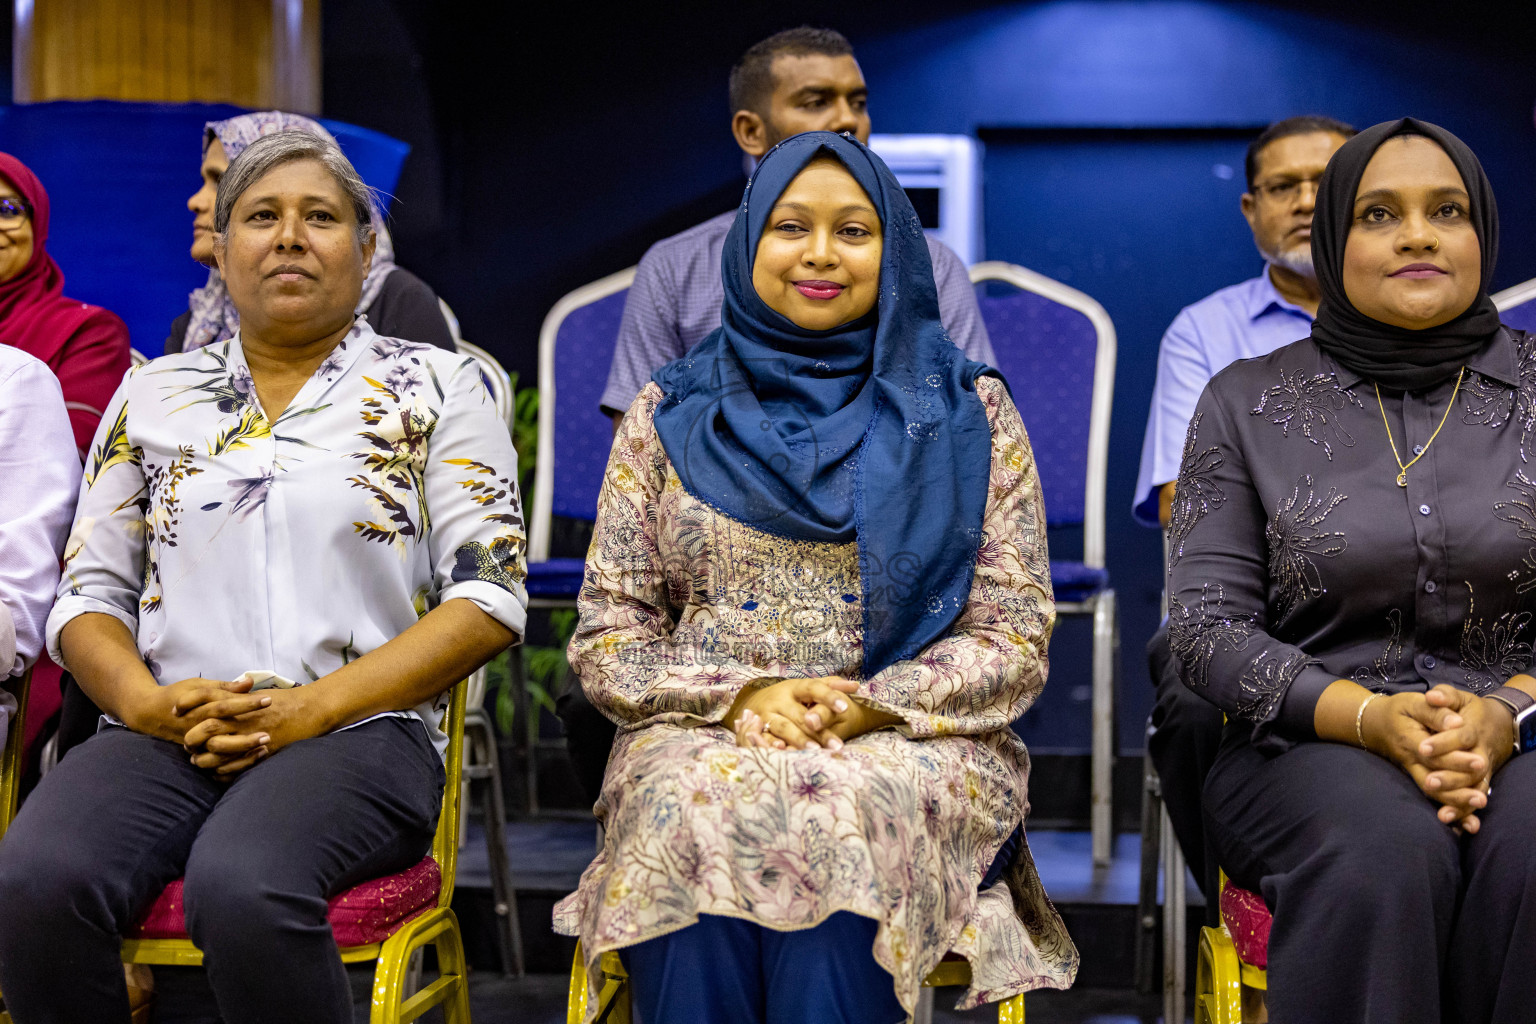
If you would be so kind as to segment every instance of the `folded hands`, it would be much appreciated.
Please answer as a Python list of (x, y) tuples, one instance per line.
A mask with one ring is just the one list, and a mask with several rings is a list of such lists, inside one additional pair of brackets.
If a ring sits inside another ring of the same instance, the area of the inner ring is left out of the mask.
[(1440, 820), (1471, 834), (1481, 826), (1477, 812), (1488, 806), (1492, 778), (1513, 754), (1513, 717), (1503, 703), (1443, 684), (1424, 692), (1404, 692), (1372, 700), (1360, 718), (1360, 733), (1368, 749), (1401, 767), (1428, 798), (1442, 805), (1437, 812)]
[(782, 750), (816, 748), (839, 750), (846, 741), (870, 731), (898, 723), (898, 717), (863, 704), (851, 698), (858, 688), (856, 681), (836, 676), (809, 678), (792, 678), (741, 691), (723, 723), (734, 731), (738, 745)]

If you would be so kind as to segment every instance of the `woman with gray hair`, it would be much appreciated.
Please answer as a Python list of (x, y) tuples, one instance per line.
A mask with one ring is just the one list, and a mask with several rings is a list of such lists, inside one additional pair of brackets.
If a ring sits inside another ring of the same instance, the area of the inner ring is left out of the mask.
[(29, 799), (0, 847), (0, 980), (10, 1012), (25, 1022), (128, 1020), (118, 942), (168, 883), (183, 876), (187, 931), (201, 950), (223, 1021), (351, 1021), (349, 986), (325, 916), (327, 897), (358, 882), (413, 866), (430, 847), (444, 782), (441, 718), (450, 686), (520, 637), (525, 622), (524, 533), (511, 443), (471, 359), (377, 334), (354, 313), (374, 249), (367, 188), (335, 145), (303, 133), (277, 133), (254, 142), (231, 166), (218, 192), (215, 257), (241, 322), (233, 338), (135, 369), (112, 400), (89, 457), (57, 602), (46, 627), (48, 649), (106, 713), (102, 729), (61, 761)]
[[(191, 258), (209, 267), (208, 281), (189, 295), (189, 309), (174, 321), (164, 347), (167, 353), (194, 349), (229, 338), (239, 329), (239, 316), (214, 258), (214, 217), (219, 185), (231, 162), (256, 140), (279, 131), (302, 131), (333, 143), (335, 139), (320, 123), (302, 115), (275, 110), (255, 112), (204, 125), (200, 187), (186, 202), (194, 218)], [(356, 312), (367, 316), (374, 329), (382, 335), (427, 343), (453, 351), (455, 342), (433, 289), (413, 273), (395, 263), (392, 238), (378, 206), (373, 206), (371, 222), (377, 240), (372, 263), (361, 290)]]

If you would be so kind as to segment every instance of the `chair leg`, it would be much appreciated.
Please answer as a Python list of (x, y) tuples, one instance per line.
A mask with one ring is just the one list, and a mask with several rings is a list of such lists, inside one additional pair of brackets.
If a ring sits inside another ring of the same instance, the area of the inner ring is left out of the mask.
[(468, 982), (469, 970), (460, 932), (456, 926), (444, 931), (436, 940), (438, 967), (440, 976), (454, 975), (458, 979), (453, 992), (443, 1004), (444, 1024), (471, 1024), (470, 1007), (468, 997)]
[(1187, 913), (1186, 890), (1186, 862), (1164, 807), (1161, 820), (1162, 858), (1164, 869), (1163, 954), (1164, 966), (1164, 1021), (1183, 1023), (1185, 1018)]
[[(433, 1006), (442, 1006), (444, 1024), (470, 1024), (467, 983), (467, 964), (456, 919), (450, 909), (439, 908), (407, 922), (384, 943), (378, 957), (371, 997), (369, 1024), (398, 1024), (415, 1019)], [(418, 990), (406, 983), (414, 955), (428, 943), (435, 944), (439, 977)]]
[(1159, 780), (1149, 755), (1144, 755), (1141, 820), (1140, 870), (1138, 896), (1136, 945), (1134, 954), (1136, 987), (1139, 994), (1150, 995), (1156, 988), (1156, 935), (1158, 923), (1158, 871), (1161, 849), (1161, 828), (1162, 806)]
[(476, 762), (485, 768), (485, 786), (482, 790), (483, 817), (496, 913), (498, 918), (501, 960), (504, 975), (522, 977), (525, 964), (516, 892), (511, 883), (511, 874), (505, 843), (505, 809), (498, 755), (490, 722), (483, 712), (470, 712), (466, 717), (466, 738), (472, 745)]
[(1242, 1024), (1242, 1002), (1241, 969), (1234, 945), (1224, 929), (1205, 927), (1201, 933), (1198, 955), (1195, 1016), (1195, 1024)]
[(524, 750), (525, 762), (525, 780), (527, 807), (529, 815), (538, 815), (539, 809), (537, 775), (537, 762), (538, 746), (536, 741), (537, 731), (530, 733), (531, 726), (528, 717), (533, 712), (528, 699), (526, 687), (526, 668), (521, 645), (516, 645), (509, 650), (509, 665), (515, 712), (515, 735), (519, 734), (525, 739), (519, 746)]
[(1113, 833), (1112, 793), (1115, 738), (1115, 687), (1118, 629), (1115, 592), (1111, 589), (1102, 592), (1094, 600), (1092, 678), (1091, 831), (1094, 867), (1108, 867), (1112, 857)]
[(998, 1010), (998, 1024), (1026, 1024), (1025, 1015), (1025, 995), (1021, 993), (1001, 1001), (997, 1004)]
[(933, 1018), (934, 996), (934, 988), (925, 986), (919, 989), (919, 994), (912, 1019), (912, 1024), (932, 1024)]

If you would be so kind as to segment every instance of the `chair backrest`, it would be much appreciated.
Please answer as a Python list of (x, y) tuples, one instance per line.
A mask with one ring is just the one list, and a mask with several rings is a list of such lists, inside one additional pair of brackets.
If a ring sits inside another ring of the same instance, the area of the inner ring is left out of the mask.
[(1491, 296), (1494, 303), (1499, 310), (1501, 321), (1511, 327), (1523, 330), (1536, 332), (1536, 300), (1536, 279), (1531, 279), (1503, 290)]
[(1050, 526), (1083, 526), (1083, 563), (1101, 569), (1105, 564), (1105, 487), (1116, 356), (1116, 334), (1105, 308), (1086, 294), (1023, 267), (999, 261), (986, 261), (970, 267), (971, 282), (980, 285), (978, 303), (992, 341), (999, 369), (1007, 381), (1031, 439)]
[(636, 273), (633, 266), (572, 291), (557, 302), (544, 320), (539, 343), (539, 430), (529, 547), (529, 561), (548, 560), (551, 515), (589, 520), (595, 519), (597, 499), (612, 446), (613, 425), (600, 407), (628, 290)]
[(16, 707), (10, 719), (3, 752), (0, 756), (0, 839), (4, 835), (16, 812), (24, 746), (24, 718), (27, 707), (31, 673), (29, 669), (18, 681), (7, 678), (4, 682), (15, 698)]
[(439, 307), (458, 352), (476, 359), (482, 379), (494, 402), (498, 413), (511, 430), (513, 422), (514, 399), (510, 376), (500, 363), (484, 349), (463, 339), (458, 319), (445, 300), (438, 298)]
[(460, 680), (452, 689), (442, 728), (449, 738), (445, 761), (445, 782), (442, 807), (431, 851), (440, 868), (442, 880), (438, 903), (439, 907), (448, 907), (451, 902), (456, 875), (456, 866), (459, 847), (464, 729), (468, 684), (467, 680)]

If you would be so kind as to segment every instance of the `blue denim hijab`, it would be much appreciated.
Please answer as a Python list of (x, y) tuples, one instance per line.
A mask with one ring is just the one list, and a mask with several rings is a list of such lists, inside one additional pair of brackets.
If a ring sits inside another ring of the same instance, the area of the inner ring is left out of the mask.
[[(773, 534), (811, 542), (858, 543), (864, 618), (864, 675), (870, 676), (895, 662), (912, 657), (947, 631), (968, 599), (988, 493), (991, 447), (990, 425), (973, 383), (988, 367), (964, 358), (941, 324), (930, 257), (919, 220), (896, 178), (877, 155), (849, 136), (814, 131), (783, 141), (766, 154), (749, 183), (724, 247), (722, 327), (653, 376), (665, 395), (653, 418), (660, 439), (686, 491), (732, 519)], [(880, 217), (884, 235), (877, 306), (863, 318), (827, 331), (806, 330), (769, 308), (752, 287), (752, 265), (771, 208), (798, 173), (820, 155), (830, 155), (845, 166), (869, 196)]]

